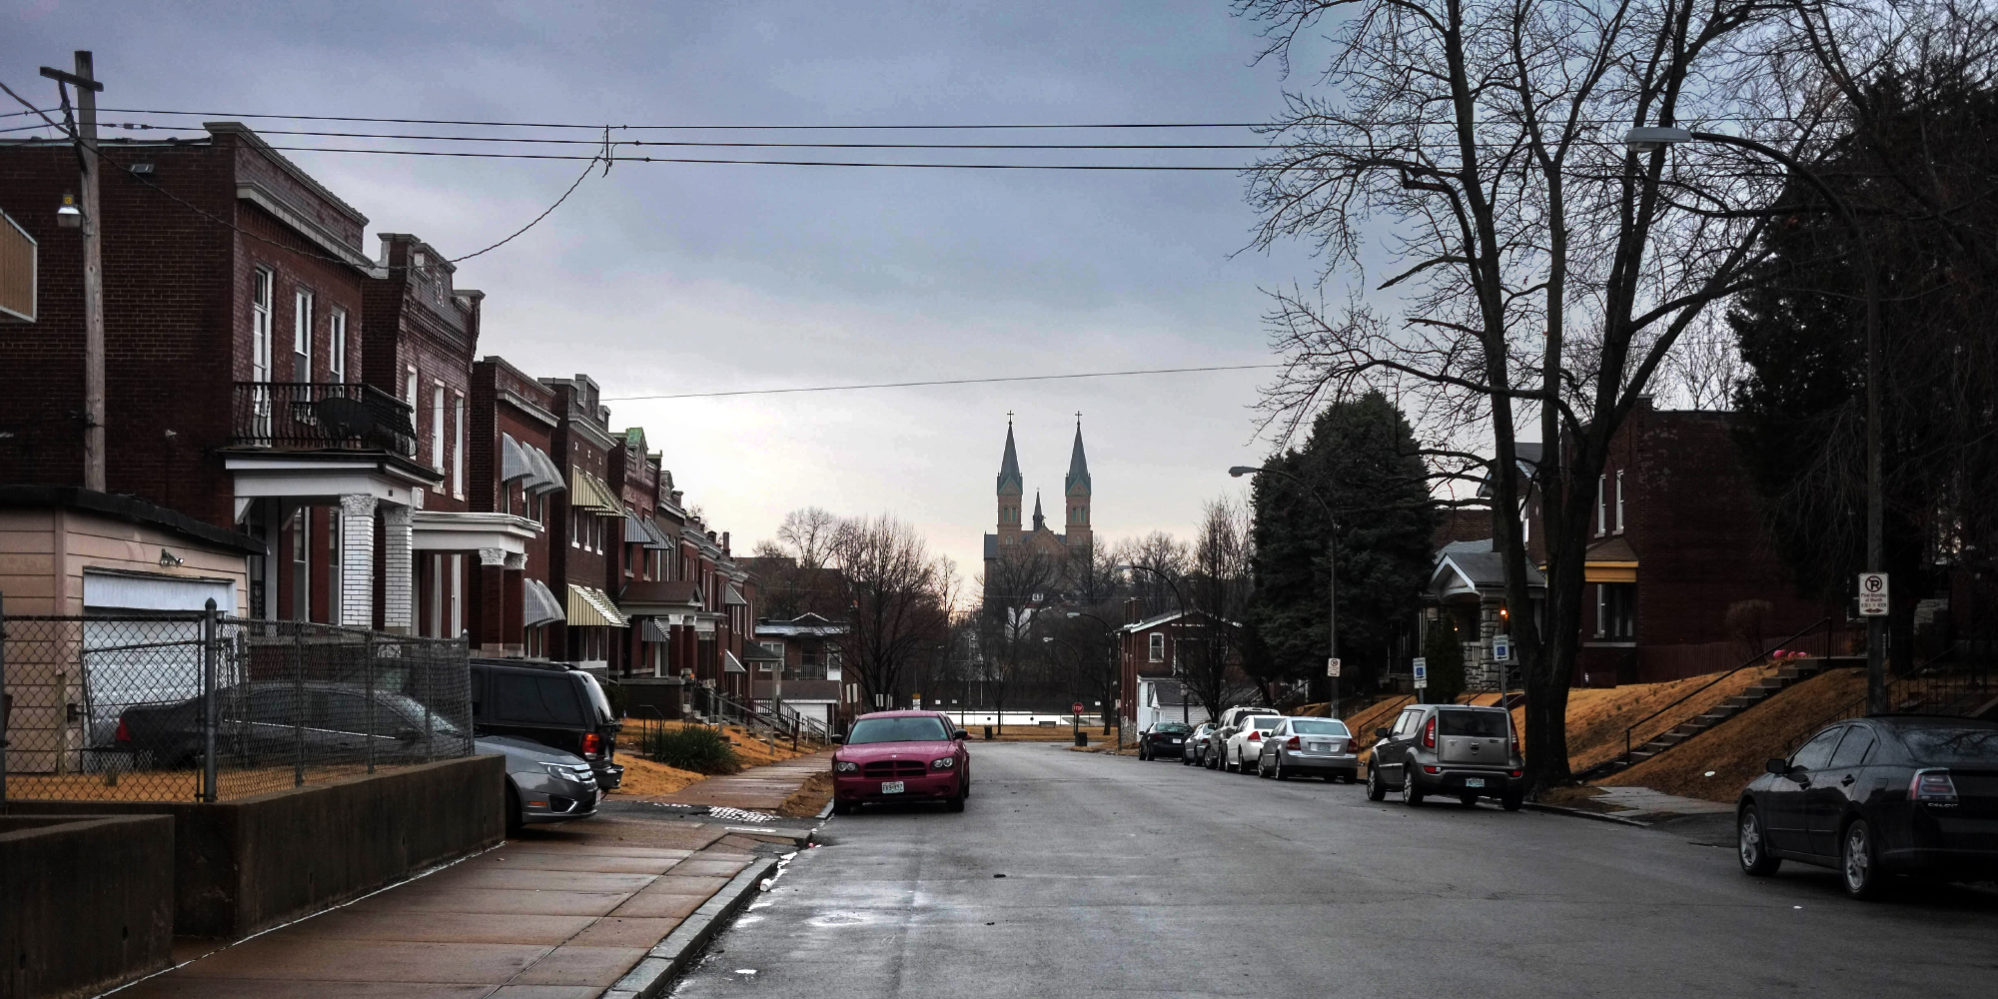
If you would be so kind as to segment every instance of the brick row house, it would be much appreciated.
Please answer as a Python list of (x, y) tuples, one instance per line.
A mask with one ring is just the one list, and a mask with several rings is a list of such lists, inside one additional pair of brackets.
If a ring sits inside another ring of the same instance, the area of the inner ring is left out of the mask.
[[(748, 696), (742, 661), (754, 619), (755, 579), (730, 557), (728, 539), (689, 515), (660, 454), (647, 451), (643, 430), (616, 431), (590, 377), (533, 378), (498, 356), (479, 357), (483, 292), (456, 287), (456, 268), (443, 253), (413, 234), (380, 233), (376, 255), (363, 250), (367, 219), (239, 123), (208, 123), (205, 137), (182, 142), (104, 141), (100, 188), (106, 358), (106, 491), (249, 541), (238, 613), (251, 618), (304, 620), (446, 637), (464, 635), (476, 654), (576, 661), (614, 674), (688, 677)], [(56, 209), (77, 186), (76, 159), (68, 144), (28, 140), (0, 143), (0, 209), (36, 242), (38, 314), (0, 335), (0, 486), (74, 486), (83, 481), (83, 315), (79, 236), (57, 224)]]

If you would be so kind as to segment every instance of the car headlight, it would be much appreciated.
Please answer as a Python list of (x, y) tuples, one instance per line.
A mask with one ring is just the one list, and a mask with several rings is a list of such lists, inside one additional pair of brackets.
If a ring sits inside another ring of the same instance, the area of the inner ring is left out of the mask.
[(860, 769), (858, 763), (852, 761), (840, 760), (836, 760), (834, 764), (834, 771), (837, 773), (857, 773)]
[(953, 756), (934, 760), (931, 765), (934, 770), (949, 770), (955, 767), (955, 760)]
[(541, 761), (540, 765), (546, 773), (559, 779), (580, 783), (581, 779), (571, 765), (553, 762)]

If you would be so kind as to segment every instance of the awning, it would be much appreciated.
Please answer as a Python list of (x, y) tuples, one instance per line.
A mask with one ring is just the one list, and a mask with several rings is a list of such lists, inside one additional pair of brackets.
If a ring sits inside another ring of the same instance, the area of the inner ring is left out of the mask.
[(523, 627), (534, 627), (564, 620), (563, 608), (547, 585), (536, 579), (523, 578)]
[(536, 475), (539, 471), (520, 443), (509, 434), (502, 433), (502, 470), (501, 481), (508, 482)]
[(642, 544), (649, 549), (660, 550), (672, 550), (674, 546), (668, 541), (661, 530), (648, 518), (642, 517), (635, 511), (627, 510), (626, 521), (625, 543)]
[(725, 672), (734, 673), (746, 673), (747, 671), (743, 664), (728, 650), (723, 650), (723, 664)]
[(590, 510), (607, 517), (629, 516), (628, 512), (603, 480), (586, 471), (572, 468), (570, 479), (571, 508)]
[(529, 461), (536, 467), (536, 474), (529, 479), (527, 487), (530, 492), (541, 493), (549, 493), (563, 491), (567, 489), (559, 468), (548, 454), (536, 446), (524, 443), (520, 445)]
[(1586, 583), (1635, 583), (1637, 579), (1639, 564), (1634, 562), (1586, 562), (1584, 567)]
[(629, 623), (604, 591), (590, 587), (568, 584), (567, 622), (571, 626), (587, 627), (591, 626), (622, 628), (629, 627)]
[(640, 620), (641, 641), (664, 644), (670, 641), (667, 628), (654, 618), (645, 618)]
[(725, 599), (725, 605), (732, 605), (747, 606), (748, 602), (737, 588), (732, 584), (726, 588)]

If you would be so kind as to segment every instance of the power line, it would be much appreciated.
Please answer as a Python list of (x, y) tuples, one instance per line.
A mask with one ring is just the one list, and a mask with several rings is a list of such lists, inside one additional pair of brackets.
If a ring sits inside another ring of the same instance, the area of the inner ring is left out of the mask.
[[(894, 162), (698, 158), (617, 155), (616, 163), (652, 163), (873, 168), (1080, 171), (1226, 172), (1237, 173), (1247, 170), (1272, 169), (1252, 165), (1230, 166), (1114, 164), (1045, 164)], [(591, 160), (599, 157), (570, 154), (550, 154), (306, 146), (270, 146), (273, 150), (286, 151), (483, 159), (512, 159), (574, 161)]]
[(1285, 365), (1265, 363), (1261, 364), (1223, 365), (1091, 372), (1043, 375), (924, 380), (839, 385), (604, 397), (604, 402), (651, 401), (847, 391), (901, 388), (1066, 380), (1094, 378), (1144, 376), (1170, 374), (1275, 369)]
[(122, 108), (105, 108), (101, 113), (171, 115), (236, 119), (257, 119), (508, 127), (585, 129), (600, 131), (607, 127), (616, 130), (704, 130), (727, 131), (760, 130), (777, 131), (804, 130), (985, 130), (1257, 128), (1267, 126), (1268, 122), (1177, 122), (1046, 123), (892, 124), (810, 124), (806, 125), (732, 124), (637, 124), (463, 120), (358, 116), (308, 115)]
[[(1268, 150), (1270, 146), (1254, 143), (1155, 144), (1139, 143), (875, 143), (714, 141), (617, 139), (613, 145), (639, 147), (788, 148), (969, 150)], [(601, 146), (603, 140), (594, 138), (559, 138), (520, 136), (473, 136), (269, 129), (258, 129), (256, 134), (446, 142), (478, 142)], [(204, 132), (200, 126), (165, 126), (146, 123), (107, 123), (99, 127), (128, 130)]]

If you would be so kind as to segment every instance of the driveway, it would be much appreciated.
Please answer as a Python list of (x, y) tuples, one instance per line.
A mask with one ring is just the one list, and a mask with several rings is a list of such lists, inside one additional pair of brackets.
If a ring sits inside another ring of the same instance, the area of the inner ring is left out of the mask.
[(1114, 996), (1669, 996), (1750, 994), (1988, 996), (1998, 978), (1998, 901), (1983, 893), (1951, 888), (1870, 905), (1845, 900), (1828, 872), (1789, 867), (1775, 880), (1748, 879), (1705, 827), (1641, 829), (1562, 816), (1442, 803), (1367, 803), (1362, 786), (1273, 781), (1035, 744), (974, 744), (974, 795), (963, 815), (916, 808), (838, 818), (729, 932), (673, 994), (686, 999), (741, 996), (997, 997)]

